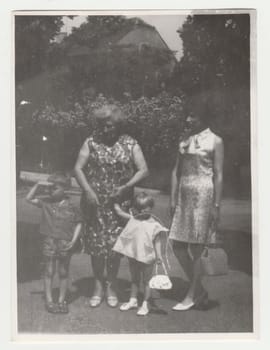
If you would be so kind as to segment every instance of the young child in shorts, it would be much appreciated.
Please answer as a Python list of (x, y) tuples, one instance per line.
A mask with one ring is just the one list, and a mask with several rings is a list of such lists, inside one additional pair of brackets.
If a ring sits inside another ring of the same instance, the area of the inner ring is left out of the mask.
[(151, 296), (151, 290), (149, 286), (149, 282), (152, 276), (154, 264), (164, 263), (164, 249), (166, 249), (167, 234), (168, 229), (162, 225), (160, 221), (151, 212), (154, 206), (154, 199), (143, 191), (135, 196), (133, 212), (128, 213), (123, 211), (120, 205), (115, 202), (114, 209), (119, 216), (128, 222), (122, 232), (119, 236), (113, 248), (113, 250), (123, 255), (128, 257), (131, 277), (131, 292), (129, 301), (120, 306), (120, 311), (125, 311), (139, 307), (137, 298), (141, 281), (143, 282), (144, 290), (143, 302), (141, 306), (137, 311), (137, 315), (142, 316), (146, 315), (150, 312), (149, 300)]
[[(78, 207), (66, 193), (71, 184), (71, 178), (65, 175), (56, 173), (48, 177), (47, 181), (37, 182), (29, 192), (26, 198), (28, 202), (42, 209), (42, 216), (40, 226), (40, 232), (42, 236), (42, 251), (45, 261), (44, 278), (45, 308), (50, 313), (57, 313), (64, 314), (69, 312), (66, 296), (68, 288), (68, 279), (70, 260), (76, 243), (80, 235), (82, 226), (80, 212)], [(59, 279), (59, 296), (57, 304), (54, 302), (52, 292), (53, 280), (56, 273), (58, 273)]]

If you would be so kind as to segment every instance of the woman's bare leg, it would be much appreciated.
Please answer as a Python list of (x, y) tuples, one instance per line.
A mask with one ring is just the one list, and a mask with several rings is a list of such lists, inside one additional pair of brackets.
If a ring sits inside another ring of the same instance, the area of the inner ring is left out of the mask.
[(107, 257), (106, 261), (107, 277), (107, 292), (108, 296), (116, 297), (116, 291), (117, 285), (116, 287), (117, 277), (118, 273), (120, 264), (121, 258), (119, 254), (111, 254), (113, 255)]
[(193, 257), (193, 263), (192, 276), (189, 288), (187, 293), (184, 299), (181, 303), (184, 305), (187, 305), (193, 303), (198, 295), (199, 291), (203, 289), (201, 282), (201, 255), (205, 246), (198, 244), (192, 244), (190, 250), (191, 248), (191, 253)]
[(187, 278), (191, 281), (192, 280), (193, 270), (193, 262), (191, 257), (188, 251), (188, 243), (184, 242), (177, 241), (173, 241), (173, 250), (174, 254), (185, 273)]
[(94, 289), (93, 296), (97, 296), (102, 297), (103, 289), (104, 278), (105, 262), (105, 257), (103, 256), (91, 256), (92, 267), (95, 280), (95, 284)]

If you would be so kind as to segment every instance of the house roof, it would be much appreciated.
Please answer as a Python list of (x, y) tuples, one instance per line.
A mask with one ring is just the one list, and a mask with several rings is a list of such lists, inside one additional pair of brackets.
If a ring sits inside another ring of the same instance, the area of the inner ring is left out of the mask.
[[(127, 21), (125, 26), (121, 27), (118, 32), (113, 32), (112, 34), (100, 39), (97, 46), (94, 48), (97, 50), (106, 50), (110, 48), (117, 47), (137, 47), (142, 44), (146, 44), (152, 47), (159, 49), (168, 50), (172, 52), (155, 27), (151, 26), (140, 19), (132, 18)], [(93, 53), (93, 49), (86, 46), (74, 45), (69, 52), (68, 56), (88, 56)]]

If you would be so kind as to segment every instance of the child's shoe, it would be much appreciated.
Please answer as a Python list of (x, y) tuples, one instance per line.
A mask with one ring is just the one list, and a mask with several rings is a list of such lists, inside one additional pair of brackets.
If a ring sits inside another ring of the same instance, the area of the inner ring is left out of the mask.
[(52, 313), (54, 313), (54, 314), (59, 312), (59, 310), (58, 305), (53, 302), (46, 301), (45, 304), (45, 310), (46, 308), (47, 312)]
[(58, 310), (59, 310), (58, 312), (62, 314), (67, 314), (69, 311), (68, 305), (66, 301), (62, 301), (64, 302), (59, 302), (58, 305)]
[(149, 312), (150, 310), (149, 309), (148, 302), (146, 301), (144, 301), (142, 305), (139, 309), (137, 313), (138, 316), (146, 316)]
[(129, 311), (127, 310), (133, 309), (138, 307), (138, 303), (136, 298), (132, 298), (128, 301), (130, 302), (125, 303), (120, 306), (120, 310), (123, 311)]

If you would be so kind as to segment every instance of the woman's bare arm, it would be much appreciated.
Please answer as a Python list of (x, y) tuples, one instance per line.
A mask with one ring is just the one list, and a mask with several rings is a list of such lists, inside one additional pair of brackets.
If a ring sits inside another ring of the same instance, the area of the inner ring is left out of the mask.
[(133, 158), (135, 166), (137, 170), (133, 176), (127, 183), (115, 188), (112, 194), (113, 199), (114, 198), (119, 198), (127, 191), (131, 188), (135, 186), (136, 184), (149, 175), (149, 173), (147, 165), (142, 151), (140, 146), (137, 143), (133, 148)]
[(88, 201), (93, 203), (98, 204), (98, 199), (96, 194), (89, 183), (88, 182), (83, 171), (83, 169), (87, 163), (90, 155), (90, 153), (88, 145), (88, 140), (86, 140), (80, 150), (74, 169), (76, 179), (82, 190), (86, 193)]
[(222, 139), (218, 137), (216, 140), (215, 144), (214, 155), (214, 177), (213, 182), (214, 180), (214, 205), (219, 206), (221, 201), (223, 184), (223, 172), (224, 152), (224, 148)]
[(171, 214), (173, 214), (175, 209), (177, 197), (178, 185), (179, 180), (179, 176), (178, 172), (179, 172), (180, 159), (180, 155), (178, 154), (176, 158), (176, 161), (174, 167), (172, 171), (171, 178), (171, 196), (170, 198)]
[(218, 223), (220, 215), (220, 204), (222, 195), (223, 181), (223, 167), (224, 153), (224, 149), (223, 142), (221, 138), (217, 138), (215, 143), (214, 154), (214, 175), (213, 179), (214, 187), (214, 196), (213, 200), (212, 219), (213, 230), (215, 231), (217, 228)]
[(137, 170), (133, 177), (127, 182), (125, 186), (128, 187), (132, 187), (134, 186), (143, 179), (149, 175), (149, 173), (147, 165), (142, 151), (140, 146), (137, 143), (133, 148), (133, 157), (135, 165), (135, 166)]

